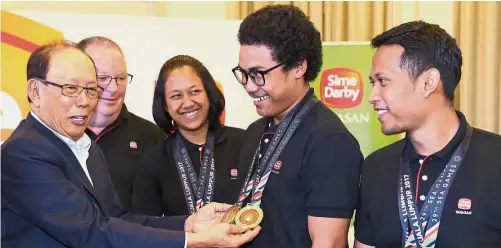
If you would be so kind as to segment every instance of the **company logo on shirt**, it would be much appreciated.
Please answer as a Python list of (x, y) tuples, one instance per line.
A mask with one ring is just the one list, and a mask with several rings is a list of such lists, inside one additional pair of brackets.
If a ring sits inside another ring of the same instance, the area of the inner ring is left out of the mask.
[(272, 172), (276, 173), (274, 174), (279, 174), (279, 171), (282, 165), (282, 161), (279, 160), (274, 164)]
[(277, 161), (274, 166), (273, 168), (276, 170), (279, 170), (281, 167), (282, 166), (282, 162), (281, 161)]
[(461, 215), (471, 215), (472, 213), (471, 209), (472, 207), (472, 203), (471, 199), (466, 198), (463, 198), (459, 199), (457, 206), (459, 210), (456, 210), (456, 214)]
[(136, 142), (135, 141), (131, 141), (129, 145), (131, 147), (129, 148), (136, 149), (138, 148), (136, 147), (138, 147)]
[(322, 102), (328, 106), (334, 108), (343, 109), (356, 107), (361, 104), (363, 98), (364, 86), (363, 88), (364, 83), (360, 72), (354, 69), (345, 67), (337, 67), (335, 68), (328, 69), (322, 72), (320, 83), (321, 93), (320, 93)]
[(231, 177), (237, 177), (238, 175), (238, 170), (236, 169), (231, 169), (230, 172)]
[(470, 210), (471, 208), (471, 200), (467, 198), (461, 198), (460, 200), (459, 198), (458, 205), (458, 209), (465, 210)]

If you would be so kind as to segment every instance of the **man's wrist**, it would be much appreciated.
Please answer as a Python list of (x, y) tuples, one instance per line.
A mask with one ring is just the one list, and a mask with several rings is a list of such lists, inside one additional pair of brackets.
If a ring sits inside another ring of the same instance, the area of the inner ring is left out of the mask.
[(209, 245), (206, 240), (205, 235), (202, 234), (204, 233), (190, 233), (188, 232), (186, 236), (187, 240), (187, 244), (186, 248), (191, 248), (206, 247)]
[(184, 231), (188, 233), (192, 232), (192, 227), (191, 218), (190, 220), (191, 215), (188, 215), (186, 219), (185, 218), (184, 227)]

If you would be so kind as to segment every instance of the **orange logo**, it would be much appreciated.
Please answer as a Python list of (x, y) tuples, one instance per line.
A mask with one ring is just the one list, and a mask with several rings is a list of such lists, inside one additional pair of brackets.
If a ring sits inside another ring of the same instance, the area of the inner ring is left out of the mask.
[(358, 71), (350, 68), (342, 67), (333, 68), (323, 71), (320, 83), (321, 93), (321, 99), (323, 103), (330, 107), (342, 109), (355, 107), (361, 104), (364, 89), (362, 76)]
[(30, 109), (27, 99), (26, 86), (26, 67), (28, 59), (32, 52), (40, 45), (51, 40), (63, 38), (63, 33), (36, 22), (15, 14), (1, 10), (1, 65), (1, 92), (2, 103), (0, 106), (1, 138), (0, 143), (3, 143), (11, 134), (21, 120), (25, 118)]

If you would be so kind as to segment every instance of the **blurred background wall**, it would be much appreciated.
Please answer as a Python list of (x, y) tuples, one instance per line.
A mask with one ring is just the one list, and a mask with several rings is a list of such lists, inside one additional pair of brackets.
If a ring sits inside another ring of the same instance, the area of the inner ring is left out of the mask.
[(501, 133), (501, 31), (501, 2), (398, 2), (319, 2), (289, 1), (231, 2), (227, 1), (211, 2), (174, 2), (159, 1), (155, 2), (141, 1), (115, 2), (86, 2), (82, 1), (70, 2), (33, 2), (3, 1), (0, 6), (5, 10), (29, 10), (73, 13), (120, 14), (170, 17), (174, 18), (231, 19), (235, 20), (242, 19), (250, 13), (267, 4), (280, 3), (297, 5), (306, 12), (321, 32), (324, 41), (364, 41), (385, 30), (400, 23), (413, 20), (423, 20), (438, 24), (457, 38), (463, 53), (463, 75), (462, 80), (456, 92), (455, 107), (462, 111), (473, 125), (497, 133)]

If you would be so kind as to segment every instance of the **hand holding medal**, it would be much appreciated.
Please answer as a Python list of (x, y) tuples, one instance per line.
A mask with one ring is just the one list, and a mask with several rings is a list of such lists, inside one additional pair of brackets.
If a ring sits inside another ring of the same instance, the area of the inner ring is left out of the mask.
[(221, 203), (216, 203), (212, 202), (201, 208), (195, 213), (187, 218), (185, 225), (185, 232), (187, 232), (187, 247), (237, 247), (254, 239), (260, 231), (260, 227), (253, 228), (251, 231), (247, 225), (237, 225), (226, 222), (229, 221), (234, 222), (234, 219), (237, 213), (240, 209), (239, 207)]

